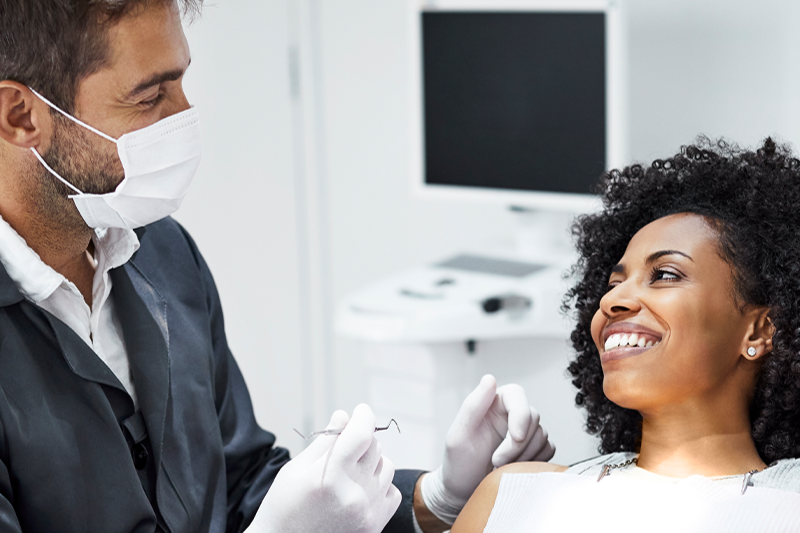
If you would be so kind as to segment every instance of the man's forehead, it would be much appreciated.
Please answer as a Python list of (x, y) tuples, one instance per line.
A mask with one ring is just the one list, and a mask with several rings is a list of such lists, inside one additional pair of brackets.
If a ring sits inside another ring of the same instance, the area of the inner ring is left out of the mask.
[(166, 74), (182, 73), (188, 67), (190, 56), (188, 45), (183, 30), (180, 11), (174, 2), (147, 2), (114, 22), (108, 32), (109, 60), (106, 68), (120, 96), (124, 96), (142, 85)]

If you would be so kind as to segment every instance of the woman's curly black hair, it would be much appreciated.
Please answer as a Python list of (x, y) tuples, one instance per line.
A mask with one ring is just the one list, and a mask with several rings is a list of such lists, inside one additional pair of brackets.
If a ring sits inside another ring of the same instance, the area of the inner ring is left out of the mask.
[(769, 137), (757, 151), (746, 151), (726, 142), (701, 137), (692, 145), (682, 147), (679, 153), (668, 159), (654, 161), (649, 167), (636, 164), (603, 174), (600, 184), (604, 208), (601, 212), (580, 217), (572, 227), (580, 258), (573, 271), (579, 280), (566, 296), (565, 308), (577, 314), (577, 324), (570, 338), (577, 353), (568, 370), (578, 391), (575, 402), (588, 410), (586, 429), (601, 438), (600, 452), (636, 451), (640, 443), (642, 418), (637, 411), (623, 408), (610, 401), (603, 392), (603, 374), (598, 351), (590, 334), (591, 321), (607, 288), (610, 271), (623, 255), (631, 238), (644, 226), (660, 218), (676, 213), (693, 213), (704, 217), (718, 230), (721, 257), (732, 267), (736, 304), (767, 307), (774, 331), (772, 352), (766, 356), (757, 378), (750, 410), (752, 437), (763, 460), (768, 464), (781, 458), (800, 457), (800, 163), (786, 146), (777, 145)]

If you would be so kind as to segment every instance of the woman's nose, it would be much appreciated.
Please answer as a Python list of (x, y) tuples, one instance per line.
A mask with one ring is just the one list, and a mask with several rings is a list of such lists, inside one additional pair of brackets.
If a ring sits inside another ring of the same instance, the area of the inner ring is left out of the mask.
[(602, 298), (600, 302), (600, 309), (606, 316), (611, 317), (622, 315), (629, 313), (636, 313), (642, 308), (636, 293), (633, 280), (627, 280), (616, 285), (607, 292)]

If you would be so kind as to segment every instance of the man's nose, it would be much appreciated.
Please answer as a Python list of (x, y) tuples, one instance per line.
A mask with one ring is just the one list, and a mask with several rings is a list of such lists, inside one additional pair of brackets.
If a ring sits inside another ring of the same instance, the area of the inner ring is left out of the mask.
[(190, 108), (191, 106), (182, 88), (180, 90), (176, 91), (175, 96), (168, 101), (167, 104), (162, 107), (162, 115), (159, 119), (163, 119), (182, 112)]

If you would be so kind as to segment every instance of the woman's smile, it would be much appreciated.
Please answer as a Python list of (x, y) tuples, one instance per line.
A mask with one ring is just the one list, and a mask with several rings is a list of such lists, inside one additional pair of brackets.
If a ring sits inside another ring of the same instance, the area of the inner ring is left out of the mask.
[(599, 354), (603, 363), (626, 358), (641, 354), (661, 344), (662, 335), (653, 330), (641, 325), (626, 321), (610, 324), (603, 330), (604, 348)]
[(644, 336), (639, 336), (636, 332), (629, 335), (617, 333), (606, 339), (606, 349), (600, 352), (600, 362), (604, 363), (608, 363), (635, 356), (651, 350), (661, 344), (660, 340), (654, 341)]

